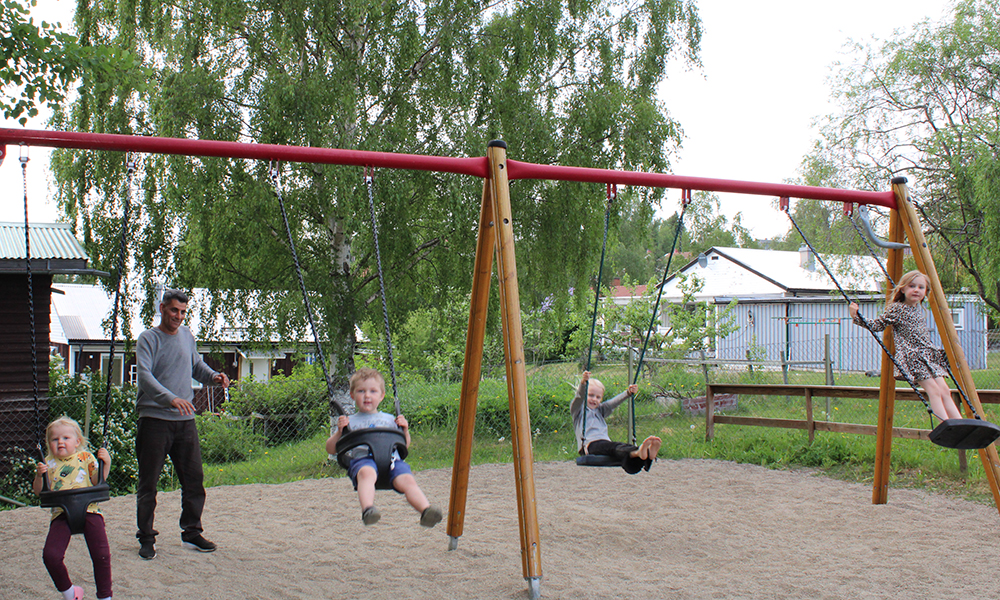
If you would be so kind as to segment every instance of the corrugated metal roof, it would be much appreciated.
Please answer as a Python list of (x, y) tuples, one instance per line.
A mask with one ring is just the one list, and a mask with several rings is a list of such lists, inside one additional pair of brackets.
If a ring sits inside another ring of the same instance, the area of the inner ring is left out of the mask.
[[(74, 237), (70, 224), (54, 223), (52, 224), (31, 224), (30, 229), (30, 249), (32, 259), (65, 259), (88, 260), (89, 258), (80, 242)], [(25, 259), (25, 229), (23, 224), (7, 222), (0, 222), (0, 259)]]

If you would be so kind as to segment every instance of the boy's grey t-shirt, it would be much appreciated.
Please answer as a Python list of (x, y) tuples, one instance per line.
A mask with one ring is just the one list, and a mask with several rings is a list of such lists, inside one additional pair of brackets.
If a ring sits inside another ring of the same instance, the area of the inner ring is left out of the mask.
[(174, 335), (168, 334), (157, 328), (148, 329), (140, 334), (137, 342), (136, 357), (138, 376), (138, 389), (136, 404), (138, 416), (174, 421), (195, 419), (194, 415), (182, 415), (171, 403), (174, 398), (181, 398), (190, 401), (194, 396), (191, 380), (195, 379), (206, 384), (211, 383), (218, 373), (206, 365), (197, 349), (196, 342), (188, 327), (182, 325)]
[[(364, 413), (356, 412), (348, 417), (349, 423), (349, 427), (352, 431), (370, 428), (392, 428), (399, 429), (394, 416), (384, 412), (379, 411), (371, 413)], [(363, 458), (372, 454), (367, 445), (363, 445), (348, 451), (347, 456), (352, 460), (359, 458)], [(394, 461), (400, 459), (397, 452), (394, 449), (392, 458)]]
[[(570, 408), (579, 451), (583, 449), (584, 445), (596, 440), (610, 440), (606, 417), (612, 413), (627, 397), (627, 391), (621, 393), (609, 400), (603, 402), (593, 409), (586, 406), (587, 382), (581, 382), (575, 395)], [(583, 431), (584, 421), (584, 415), (586, 415), (586, 432)], [(585, 407), (585, 412), (580, 410)]]

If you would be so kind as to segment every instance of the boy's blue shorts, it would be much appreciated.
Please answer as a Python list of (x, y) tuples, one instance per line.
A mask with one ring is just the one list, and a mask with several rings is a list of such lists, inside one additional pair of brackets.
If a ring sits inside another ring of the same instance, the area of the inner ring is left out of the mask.
[[(356, 491), (357, 489), (357, 474), (362, 467), (369, 466), (378, 473), (377, 465), (375, 461), (371, 456), (353, 459), (349, 465), (348, 475), (352, 482)], [(413, 473), (411, 469), (405, 461), (401, 459), (394, 459), (391, 465), (389, 479), (391, 484), (397, 476)], [(397, 490), (397, 493), (402, 493)]]

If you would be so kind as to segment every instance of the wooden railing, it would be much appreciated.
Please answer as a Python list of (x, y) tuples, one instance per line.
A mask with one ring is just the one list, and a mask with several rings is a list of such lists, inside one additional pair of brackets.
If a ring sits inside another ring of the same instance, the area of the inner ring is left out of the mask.
[[(879, 388), (854, 386), (743, 384), (708, 384), (706, 395), (706, 440), (714, 439), (714, 425), (719, 424), (788, 428), (806, 430), (811, 444), (817, 431), (839, 432), (864, 435), (876, 435), (876, 425), (846, 423), (816, 420), (813, 416), (813, 397), (879, 399)], [(806, 419), (789, 419), (724, 415), (716, 415), (714, 397), (718, 394), (805, 396)], [(894, 427), (891, 436), (899, 438), (929, 440), (930, 429)], [(978, 396), (981, 404), (1000, 404), (1000, 390), (978, 390)], [(920, 401), (913, 389), (900, 389), (895, 391), (895, 399), (901, 401)], [(954, 389), (951, 395), (961, 407), (965, 403)]]

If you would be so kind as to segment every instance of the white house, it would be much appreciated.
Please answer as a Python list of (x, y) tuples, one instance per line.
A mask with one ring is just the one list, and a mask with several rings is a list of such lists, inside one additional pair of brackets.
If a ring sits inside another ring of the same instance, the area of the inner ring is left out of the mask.
[[(68, 373), (73, 374), (88, 369), (106, 376), (109, 362), (110, 338), (109, 322), (113, 308), (114, 297), (98, 285), (57, 283), (52, 285), (50, 345), (64, 358)], [(243, 336), (244, 329), (237, 324), (223, 322), (221, 317), (209, 331), (204, 331), (198, 299), (206, 297), (205, 290), (193, 290), (186, 323), (199, 341), (199, 350), (213, 368), (225, 372), (232, 380), (252, 378), (263, 382), (280, 371), (291, 374), (291, 356), (296, 352), (295, 348), (274, 343), (270, 348), (248, 347)], [(119, 385), (126, 382), (135, 383), (136, 376), (134, 355), (124, 356), (124, 339), (135, 340), (139, 333), (147, 328), (136, 310), (131, 313), (128, 333), (118, 331), (112, 381)], [(312, 343), (312, 338), (310, 333), (301, 343)]]

